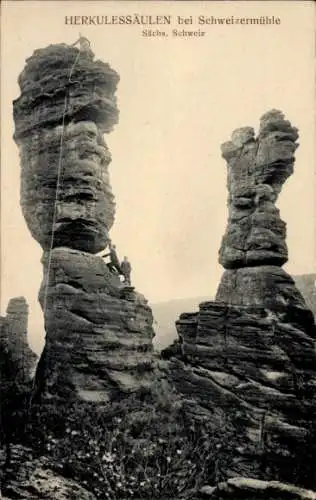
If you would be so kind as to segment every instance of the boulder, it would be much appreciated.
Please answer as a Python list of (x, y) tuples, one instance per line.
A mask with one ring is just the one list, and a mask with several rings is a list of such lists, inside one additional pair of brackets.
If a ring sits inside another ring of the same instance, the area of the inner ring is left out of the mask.
[(16, 445), (12, 448), (13, 462), (10, 470), (4, 471), (1, 480), (1, 485), (0, 498), (8, 500), (44, 500), (72, 500), (76, 499), (85, 500), (96, 500), (96, 497), (76, 481), (65, 477), (52, 468), (49, 459), (44, 457), (36, 458), (32, 457), (32, 450), (22, 446)]
[(250, 500), (316, 500), (316, 493), (315, 491), (303, 489), (291, 484), (282, 483), (278, 481), (264, 481), (251, 478), (239, 477), (229, 479), (227, 482), (219, 483), (216, 488), (205, 490), (211, 487), (205, 487), (201, 494), (209, 493), (207, 498), (222, 500), (230, 499), (233, 500), (237, 499)]

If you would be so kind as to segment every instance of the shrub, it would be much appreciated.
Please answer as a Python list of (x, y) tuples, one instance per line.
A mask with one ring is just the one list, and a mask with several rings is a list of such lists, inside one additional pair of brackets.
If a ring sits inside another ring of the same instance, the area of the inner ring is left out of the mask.
[(32, 436), (32, 446), (42, 453), (50, 457), (52, 465), (59, 473), (76, 480), (100, 499), (158, 499), (167, 498), (186, 499), (192, 498), (192, 492), (215, 477), (221, 436), (216, 437), (205, 422), (199, 425), (194, 424), (187, 416), (183, 408), (183, 402), (173, 390), (147, 394), (142, 398), (132, 396), (119, 402), (107, 405), (102, 408), (89, 404), (74, 404), (57, 408), (45, 406), (34, 412), (29, 435)]

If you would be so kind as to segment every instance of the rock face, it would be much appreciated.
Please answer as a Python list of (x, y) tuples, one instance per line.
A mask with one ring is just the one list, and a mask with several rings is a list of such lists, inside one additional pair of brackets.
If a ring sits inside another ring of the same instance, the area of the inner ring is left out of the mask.
[(54, 247), (64, 245), (94, 253), (104, 249), (108, 240), (108, 233), (114, 222), (114, 200), (108, 176), (108, 165), (112, 161), (102, 133), (110, 131), (117, 120), (118, 112), (116, 106), (115, 91), (119, 78), (116, 72), (103, 62), (93, 60), (93, 56), (62, 44), (35, 51), (32, 57), (28, 59), (25, 67), (19, 78), (21, 96), (14, 102), (15, 140), (19, 147), (21, 163), (21, 205), (25, 219), (33, 237), (40, 243), (44, 250)]
[(220, 261), (226, 269), (219, 285), (215, 301), (202, 303), (198, 313), (182, 313), (176, 325), (180, 341), (164, 352), (164, 357), (170, 357), (169, 368), (178, 389), (194, 398), (207, 413), (217, 429), (222, 429), (223, 443), (222, 457), (226, 460), (222, 472), (224, 477), (244, 476), (268, 480), (278, 479), (314, 487), (315, 480), (305, 461), (308, 454), (309, 443), (316, 428), (316, 356), (315, 346), (316, 330), (313, 315), (291, 277), (280, 267), (286, 260), (285, 227), (274, 204), (283, 183), (293, 170), (295, 144), (298, 134), (280, 112), (274, 111), (262, 116), (258, 139), (249, 127), (233, 133), (232, 140), (223, 146), (223, 156), (228, 162), (229, 220), (220, 251)]
[(118, 118), (115, 93), (119, 76), (108, 64), (94, 60), (93, 52), (60, 44), (34, 51), (19, 78), (21, 96), (14, 102), (15, 140), (19, 147), (21, 162), (21, 207), (32, 236), (41, 244), (44, 251), (43, 262), (44, 276), (39, 296), (45, 319), (46, 343), (38, 368), (36, 379), (38, 393), (48, 397), (75, 398), (85, 401), (105, 401), (120, 394), (133, 392), (147, 385), (153, 368), (152, 354), (153, 318), (146, 300), (131, 287), (123, 286), (118, 276), (111, 273), (103, 260), (95, 254), (105, 248), (109, 240), (109, 231), (114, 223), (115, 207), (107, 168), (112, 159), (102, 135), (111, 131)]
[[(38, 384), (45, 383), (44, 393), (51, 396), (75, 397), (87, 401), (106, 401), (110, 398), (116, 398), (121, 393), (129, 393), (146, 386), (151, 382), (151, 373), (154, 368), (152, 352), (153, 324), (152, 312), (144, 298), (130, 287), (121, 287), (118, 278), (109, 271), (102, 258), (67, 248), (55, 248), (51, 253), (51, 272), (47, 292), (45, 276), (40, 292), (40, 302), (45, 312), (46, 343), (37, 374)], [(44, 254), (43, 263), (45, 272), (49, 256)], [(44, 306), (46, 292), (46, 308)]]
[(32, 458), (32, 450), (15, 444), (12, 450), (12, 470), (4, 472), (1, 483), (1, 488), (0, 497), (6, 500), (20, 499), (23, 500), (41, 500), (45, 499), (50, 500), (72, 500), (76, 498), (83, 500), (95, 500), (94, 495), (90, 493), (76, 482), (68, 478), (63, 477), (50, 468), (50, 463), (48, 459), (44, 457), (37, 459)]

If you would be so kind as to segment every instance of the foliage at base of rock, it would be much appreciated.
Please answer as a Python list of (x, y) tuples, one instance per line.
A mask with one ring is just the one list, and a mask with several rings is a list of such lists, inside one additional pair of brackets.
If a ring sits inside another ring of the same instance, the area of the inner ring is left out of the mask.
[(28, 443), (39, 457), (45, 457), (49, 459), (50, 468), (57, 474), (75, 481), (99, 499), (132, 499), (193, 498), (193, 493), (211, 479), (213, 483), (224, 479), (221, 474), (223, 434), (221, 429), (214, 429), (208, 420), (201, 418), (199, 422), (194, 421), (185, 407), (187, 402), (170, 389), (163, 388), (144, 394), (142, 398), (132, 396), (110, 405), (73, 404), (68, 407), (45, 406), (40, 408), (33, 408), (28, 426)]

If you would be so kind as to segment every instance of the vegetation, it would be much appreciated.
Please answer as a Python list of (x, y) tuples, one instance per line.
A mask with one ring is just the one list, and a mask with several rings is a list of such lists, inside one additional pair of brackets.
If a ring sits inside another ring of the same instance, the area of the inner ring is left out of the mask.
[(11, 458), (11, 444), (16, 441), (19, 441), (23, 434), (24, 430), (24, 425), (26, 421), (25, 414), (28, 403), (29, 395), (31, 388), (31, 382), (25, 378), (24, 374), (23, 365), (10, 350), (5, 342), (1, 338), (0, 347), (0, 368), (1, 390), (0, 415), (0, 445), (5, 446), (5, 458), (4, 467), (9, 466)]
[(173, 499), (194, 499), (193, 493), (206, 483), (213, 483), (220, 479), (219, 454), (222, 443), (222, 435), (216, 436), (207, 421), (194, 424), (184, 410), (184, 402), (172, 391), (146, 394), (141, 397), (131, 397), (103, 407), (90, 405), (71, 405), (61, 408), (45, 406), (45, 414), (42, 409), (33, 415), (28, 434), (29, 442), (39, 455), (49, 456), (51, 466), (62, 475), (76, 480), (100, 499)]
[[(12, 361), (7, 357), (6, 365), (2, 364), (2, 373), (7, 376), (2, 378), (1, 409), (1, 440), (6, 449), (5, 466), (9, 465), (11, 443), (19, 443), (32, 450), (33, 457), (47, 457), (50, 468), (62, 476), (75, 480), (99, 499), (108, 500), (123, 499), (162, 499), (193, 500), (197, 491), (206, 484), (213, 485), (226, 478), (225, 473), (231, 466), (236, 454), (234, 447), (244, 437), (235, 435), (236, 427), (227, 420), (221, 424), (219, 414), (211, 421), (209, 412), (200, 415), (199, 420), (191, 417), (190, 409), (197, 404), (181, 397), (170, 387), (162, 387), (106, 404), (93, 404), (61, 401), (59, 405), (54, 398), (51, 404), (47, 400), (43, 405), (29, 401), (30, 386), (22, 381)], [(310, 488), (316, 489), (314, 469), (316, 453), (316, 428), (312, 425), (296, 454), (282, 477), (278, 475), (278, 465), (266, 449), (263, 454), (262, 475)]]

